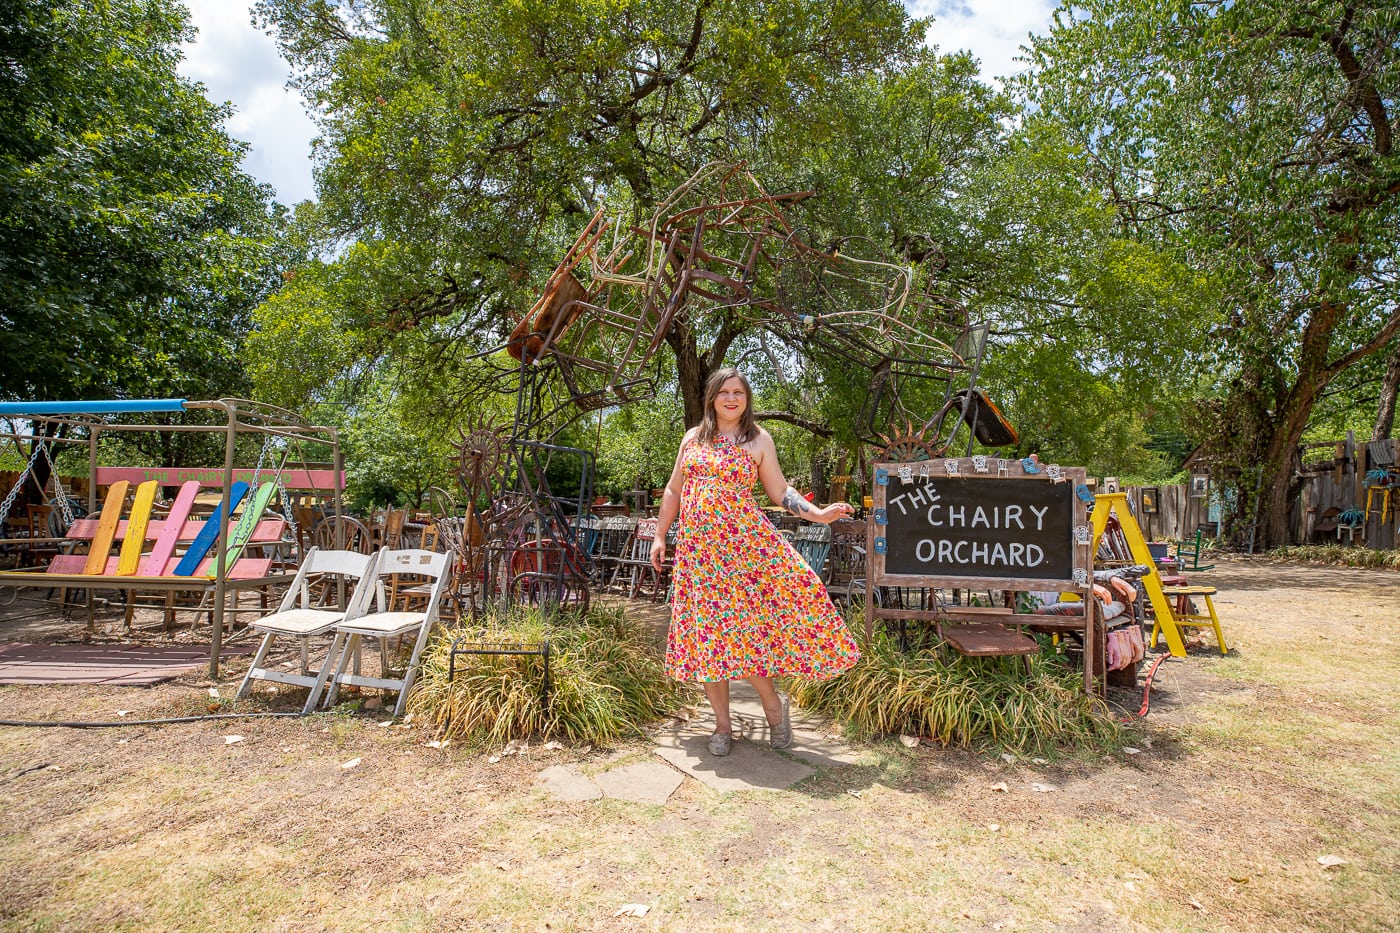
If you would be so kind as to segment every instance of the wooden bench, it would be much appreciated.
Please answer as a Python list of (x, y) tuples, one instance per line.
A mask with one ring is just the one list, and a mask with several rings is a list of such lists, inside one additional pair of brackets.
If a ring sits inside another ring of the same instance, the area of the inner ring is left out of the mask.
[[(100, 516), (77, 519), (68, 530), (65, 540), (78, 547), (85, 547), (84, 553), (60, 553), (51, 560), (46, 571), (48, 575), (126, 577), (138, 579), (178, 576), (212, 578), (217, 566), (217, 554), (199, 557), (197, 563), (190, 560), (190, 548), (199, 544), (206, 553), (217, 544), (217, 522), (222, 518), (218, 511), (207, 520), (187, 517), (199, 486), (194, 480), (183, 485), (167, 519), (151, 518), (154, 482), (142, 484), (127, 520), (118, 518), (128, 492), (124, 482), (111, 486)], [(271, 492), (260, 490), (245, 507), (259, 512), (255, 525), (246, 513), (230, 528), (226, 578), (246, 580), (266, 577), (271, 569), (272, 557), (242, 557), (245, 548), (280, 544), (287, 524), (283, 518), (262, 518)], [(148, 552), (146, 542), (153, 544)]]
[[(138, 486), (126, 519), (121, 518), (128, 497), (129, 483), (122, 481), (111, 484), (99, 515), (76, 520), (62, 540), (64, 551), (86, 551), (55, 554), (44, 571), (0, 572), (0, 586), (41, 586), (62, 589), (106, 589), (167, 592), (208, 590), (214, 588), (219, 555), (211, 552), (218, 544), (221, 508), (205, 521), (189, 517), (200, 483), (193, 481), (184, 483), (166, 518), (152, 518), (157, 483), (151, 480)], [(225, 560), (224, 583), (236, 589), (256, 588), (291, 578), (291, 574), (274, 574), (272, 556), (243, 556), (248, 548), (281, 544), (286, 525), (282, 518), (262, 518), (276, 486), (266, 482), (249, 497), (238, 520), (230, 525)], [(239, 483), (243, 490), (231, 493), (230, 502), (237, 505), (248, 485)]]

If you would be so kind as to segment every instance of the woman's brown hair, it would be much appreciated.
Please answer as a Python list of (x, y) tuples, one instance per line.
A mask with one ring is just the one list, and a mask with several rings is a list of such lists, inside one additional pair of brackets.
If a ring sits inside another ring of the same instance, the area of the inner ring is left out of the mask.
[(728, 379), (737, 378), (742, 382), (746, 397), (746, 404), (736, 433), (735, 442), (741, 445), (747, 443), (757, 437), (759, 429), (753, 416), (753, 393), (749, 380), (736, 368), (724, 368), (712, 373), (706, 384), (703, 406), (703, 415), (696, 438), (700, 443), (708, 445), (713, 443), (717, 432), (717, 424), (714, 404), (721, 387)]

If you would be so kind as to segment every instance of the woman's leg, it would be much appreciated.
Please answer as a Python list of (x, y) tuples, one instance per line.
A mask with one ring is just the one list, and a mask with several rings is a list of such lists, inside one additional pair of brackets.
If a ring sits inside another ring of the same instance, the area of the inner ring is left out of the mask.
[(783, 718), (782, 702), (771, 677), (754, 676), (746, 679), (753, 686), (758, 694), (767, 720), (770, 726), (779, 724)]
[(718, 681), (714, 682), (704, 682), (703, 686), (706, 697), (714, 713), (716, 725), (716, 733), (729, 734), (732, 730), (730, 715), (730, 685), (728, 681)]

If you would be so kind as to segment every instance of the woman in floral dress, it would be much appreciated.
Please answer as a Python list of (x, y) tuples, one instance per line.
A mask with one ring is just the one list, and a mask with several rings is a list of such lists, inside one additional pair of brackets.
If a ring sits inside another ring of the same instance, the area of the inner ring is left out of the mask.
[(728, 755), (732, 741), (728, 682), (744, 678), (757, 690), (770, 726), (770, 744), (777, 749), (792, 741), (788, 702), (775, 691), (773, 677), (789, 675), (825, 680), (849, 669), (859, 657), (858, 648), (816, 574), (765, 517), (752, 495), (756, 479), (770, 498), (803, 520), (828, 524), (853, 512), (843, 501), (819, 508), (807, 501), (783, 478), (772, 437), (753, 420), (751, 385), (736, 369), (723, 369), (713, 374), (707, 383), (702, 424), (686, 432), (661, 502), (651, 560), (659, 572), (666, 556), (666, 534), (679, 515), (680, 521), (673, 573), (674, 593), (665, 667), (672, 678), (702, 682), (717, 724), (708, 746), (713, 755)]

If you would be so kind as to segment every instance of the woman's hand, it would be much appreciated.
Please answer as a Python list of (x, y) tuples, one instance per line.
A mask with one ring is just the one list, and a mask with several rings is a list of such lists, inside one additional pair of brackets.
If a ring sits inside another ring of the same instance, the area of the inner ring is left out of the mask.
[(650, 562), (658, 574), (663, 571), (663, 565), (666, 555), (666, 544), (663, 536), (659, 534), (653, 541), (650, 552)]
[(838, 520), (849, 518), (854, 514), (854, 509), (850, 504), (843, 502), (834, 502), (824, 507), (807, 512), (803, 517), (810, 521), (826, 525)]

